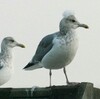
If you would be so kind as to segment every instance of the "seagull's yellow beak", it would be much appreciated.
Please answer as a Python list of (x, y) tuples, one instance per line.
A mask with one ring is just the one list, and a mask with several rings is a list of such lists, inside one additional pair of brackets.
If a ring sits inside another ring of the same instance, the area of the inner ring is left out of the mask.
[(79, 27), (82, 27), (88, 29), (89, 28), (88, 25), (84, 24), (79, 24)]
[(22, 48), (26, 48), (25, 47), (23, 44), (17, 43), (17, 47), (18, 46)]

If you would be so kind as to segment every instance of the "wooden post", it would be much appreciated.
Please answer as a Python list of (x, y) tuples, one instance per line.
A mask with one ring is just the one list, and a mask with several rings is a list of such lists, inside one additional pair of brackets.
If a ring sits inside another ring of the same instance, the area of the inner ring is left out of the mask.
[(38, 87), (37, 89), (36, 87), (34, 91), (32, 91), (32, 88), (0, 88), (0, 99), (100, 99), (100, 89), (96, 88), (93, 88), (93, 84), (91, 83), (86, 83), (82, 82), (84, 83), (80, 83), (74, 86), (56, 86), (41, 88)]
[[(81, 83), (81, 85), (78, 91), (77, 96), (78, 94), (77, 99), (93, 99), (93, 84), (91, 83)], [(84, 90), (84, 91), (81, 90), (85, 89)]]

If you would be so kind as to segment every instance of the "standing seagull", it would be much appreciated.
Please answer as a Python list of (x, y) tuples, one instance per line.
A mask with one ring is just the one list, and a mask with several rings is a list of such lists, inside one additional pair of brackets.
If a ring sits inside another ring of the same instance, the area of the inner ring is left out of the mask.
[(64, 73), (66, 78), (66, 83), (69, 84), (71, 83), (68, 80), (66, 72), (65, 67), (66, 66), (72, 61), (76, 53), (78, 46), (78, 41), (77, 36), (75, 32), (75, 29), (79, 27), (89, 28), (88, 27), (88, 26), (84, 24), (79, 23), (75, 17), (73, 12), (71, 11), (65, 11), (63, 15), (63, 17), (61, 21), (59, 26), (60, 28), (58, 32), (48, 35), (43, 38), (38, 46), (38, 47), (34, 56), (30, 62), (23, 68), (26, 70), (31, 70), (41, 68), (43, 67), (50, 70), (50, 87), (51, 85), (51, 77), (52, 73), (51, 70), (55, 69), (59, 69), (63, 68)]
[(18, 46), (23, 48), (26, 47), (22, 44), (17, 43), (12, 37), (8, 37), (4, 38), (1, 44), (1, 48), (0, 59), (0, 85), (2, 85), (6, 83), (11, 77), (13, 70), (13, 68), (11, 64), (12, 62), (12, 48)]

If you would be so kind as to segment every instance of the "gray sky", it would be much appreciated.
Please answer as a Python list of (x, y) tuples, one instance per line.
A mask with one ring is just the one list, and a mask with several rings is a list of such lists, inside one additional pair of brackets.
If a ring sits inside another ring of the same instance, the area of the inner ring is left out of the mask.
[[(68, 66), (66, 68), (69, 80), (69, 81), (74, 82), (90, 82), (94, 83), (95, 86), (100, 88), (100, 43), (100, 0), (0, 0), (0, 42), (4, 37), (9, 36), (13, 36), (18, 42), (22, 43), (27, 46), (26, 47), (25, 49), (18, 48), (14, 48), (13, 53), (14, 51), (14, 58), (13, 62), (14, 70), (14, 74), (9, 82), (8, 82), (1, 87), (22, 87), (43, 86), (48, 86), (49, 84), (49, 74), (47, 69), (40, 69), (32, 71), (25, 71), (21, 69), (30, 61), (34, 54), (36, 50), (38, 44), (41, 39), (46, 35), (55, 32), (59, 30), (59, 23), (62, 17), (62, 13), (66, 10), (73, 10), (75, 11), (75, 15), (77, 19), (79, 22), (87, 24), (90, 28), (88, 30), (81, 28), (77, 29), (76, 31), (79, 37), (79, 47), (76, 55), (72, 63)], [(65, 78), (62, 69), (60, 70), (53, 71), (52, 82), (52, 84), (60, 85), (65, 84)]]

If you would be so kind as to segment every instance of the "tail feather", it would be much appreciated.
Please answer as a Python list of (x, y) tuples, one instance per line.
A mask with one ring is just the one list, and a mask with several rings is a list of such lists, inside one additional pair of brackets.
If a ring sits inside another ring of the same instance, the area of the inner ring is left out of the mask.
[(34, 70), (35, 69), (42, 68), (42, 66), (38, 63), (33, 63), (29, 62), (23, 69), (28, 70)]

